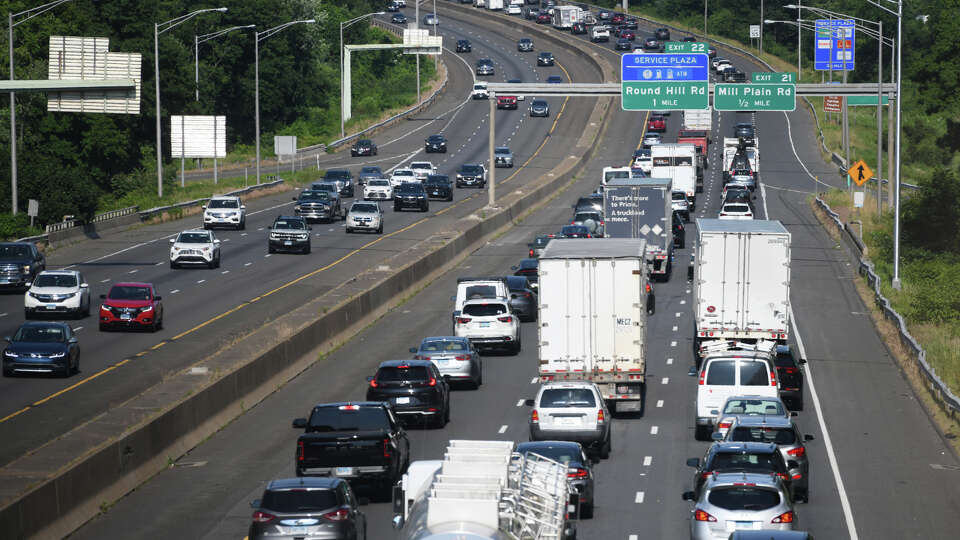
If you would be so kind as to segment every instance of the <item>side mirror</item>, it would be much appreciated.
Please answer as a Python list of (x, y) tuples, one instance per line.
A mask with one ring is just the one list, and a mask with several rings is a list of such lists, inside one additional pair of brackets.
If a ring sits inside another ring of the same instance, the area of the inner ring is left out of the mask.
[(815, 437), (813, 435), (809, 434), (805, 434), (803, 438), (805, 442), (815, 441)]
[(73, 344), (74, 344), (78, 343), (78, 339), (75, 337), (71, 337), (70, 339), (69, 337), (68, 343)]
[(511, 266), (511, 270), (514, 270), (515, 271), (519, 269), (519, 267), (517, 266)]
[(682, 494), (682, 500), (689, 501), (695, 501), (696, 499), (695, 492), (691, 491), (687, 491)]
[(158, 295), (154, 297), (155, 302), (156, 301), (158, 301), (162, 300), (162, 296)]
[(295, 418), (292, 423), (292, 427), (296, 429), (305, 429), (307, 426), (307, 419), (305, 418)]
[(294, 201), (297, 201), (298, 198), (296, 197), (292, 197), (293, 202)]
[(512, 299), (516, 299), (518, 295), (515, 293), (511, 293), (510, 298)]
[(11, 337), (9, 336), (5, 336), (4, 339), (6, 342), (10, 342), (11, 341)]
[(409, 348), (409, 352), (415, 354), (418, 352), (418, 348), (414, 347), (410, 347), (412, 348)]
[(82, 288), (89, 288), (89, 284), (87, 283), (81, 283), (80, 286)]
[(534, 406), (534, 399), (525, 399), (524, 401), (524, 405), (530, 407)]
[(221, 243), (222, 242), (218, 239), (215, 239), (214, 242), (215, 245), (220, 245)]
[(798, 416), (798, 412), (796, 411), (790, 411), (790, 416), (792, 417), (796, 417)]
[(98, 296), (101, 298), (102, 299), (106, 299), (106, 294), (102, 294)]
[(201, 207), (204, 211), (207, 207), (206, 205), (202, 205)]
[(255, 499), (250, 502), (250, 506), (255, 509), (259, 508), (261, 504), (261, 499)]
[(451, 296), (450, 299), (450, 301), (456, 301), (456, 296)]
[(241, 210), (245, 210), (246, 208), (246, 206), (245, 205), (241, 205), (240, 208)]
[(711, 435), (711, 439), (714, 441), (722, 441), (724, 437), (722, 433), (718, 432), (713, 432)]
[(690, 467), (697, 468), (699, 468), (699, 458), (690, 458), (686, 460), (686, 465)]
[(170, 244), (174, 244), (176, 241), (175, 239), (171, 238), (169, 241)]
[(307, 229), (308, 231), (312, 231), (312, 226), (308, 226)]

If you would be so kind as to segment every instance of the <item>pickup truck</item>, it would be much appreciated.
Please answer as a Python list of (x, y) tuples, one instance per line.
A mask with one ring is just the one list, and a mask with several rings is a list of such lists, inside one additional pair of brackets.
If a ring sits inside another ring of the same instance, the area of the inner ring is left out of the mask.
[(344, 478), (355, 488), (359, 486), (371, 487), (388, 494), (394, 485), (407, 470), (410, 460), (410, 446), (408, 437), (397, 419), (391, 405), (385, 402), (342, 402), (317, 404), (313, 408), (309, 417), (293, 419), (293, 428), (305, 430), (298, 438), (295, 459), (296, 476), (332, 476)]

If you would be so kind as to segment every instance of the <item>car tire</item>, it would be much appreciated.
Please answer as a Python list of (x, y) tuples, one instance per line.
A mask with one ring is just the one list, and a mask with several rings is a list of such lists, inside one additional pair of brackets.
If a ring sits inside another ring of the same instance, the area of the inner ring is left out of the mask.
[(393, 208), (394, 213), (395, 212), (399, 212), (400, 210), (400, 206), (395, 204)]
[(76, 361), (76, 364), (72, 367), (71, 372), (71, 374), (78, 374), (80, 371), (79, 355)]
[(83, 314), (82, 317), (84, 318), (89, 317), (91, 313), (89, 301), (88, 302), (87, 307), (83, 310)]
[(32, 318), (32, 314), (30, 310), (26, 309), (24, 311), (24, 316), (25, 320), (31, 320)]
[(245, 230), (245, 217), (243, 220), (242, 218), (238, 226), (238, 230)]
[(609, 459), (612, 448), (612, 435), (610, 435), (608, 430), (608, 435), (606, 440), (601, 447), (599, 453), (599, 457), (604, 460)]
[(709, 426), (703, 426), (697, 425), (695, 429), (695, 440), (702, 441), (709, 441), (711, 436), (712, 431)]
[(353, 232), (351, 228), (350, 227), (346, 227), (345, 229), (345, 233), (348, 234), (349, 234)]
[(268, 245), (268, 253), (271, 254), (275, 253), (276, 250), (275, 249), (272, 245)]
[(511, 346), (511, 354), (515, 355), (519, 355), (521, 351), (522, 347), (522, 344), (518, 336), (518, 338)]
[(171, 260), (169, 264), (170, 268), (171, 269), (175, 269), (178, 267), (176, 263), (172, 261)]
[(220, 268), (221, 264), (221, 258), (219, 254), (218, 255), (215, 262), (215, 268)]
[(105, 332), (109, 331), (108, 327), (105, 325), (101, 323), (100, 325), (99, 323), (99, 331), (104, 332)]
[(311, 252), (311, 244), (308, 243), (306, 247), (303, 249), (302, 253), (305, 254), (310, 254)]
[(4, 369), (2, 371), (2, 375), (4, 378), (8, 378), (13, 376), (14, 374), (12, 370)]
[(589, 503), (585, 503), (581, 504), (580, 509), (580, 514), (578, 517), (581, 519), (592, 519), (594, 512), (594, 506), (592, 501)]
[(383, 224), (381, 223), (377, 230), (377, 234), (382, 234), (383, 232)]
[(67, 378), (71, 375), (72, 371), (71, 367), (69, 363), (69, 358), (66, 363), (61, 367), (56, 370), (56, 376), (60, 378)]

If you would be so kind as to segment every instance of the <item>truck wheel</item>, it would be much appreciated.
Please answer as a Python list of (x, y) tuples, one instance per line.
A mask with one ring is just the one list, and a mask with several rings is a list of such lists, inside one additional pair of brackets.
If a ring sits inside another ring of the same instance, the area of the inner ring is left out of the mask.
[(592, 502), (586, 503), (581, 504), (580, 509), (580, 514), (579, 519), (592, 519), (594, 512), (594, 507)]
[(695, 439), (699, 441), (709, 441), (712, 431), (709, 426), (703, 426), (697, 425), (695, 431)]

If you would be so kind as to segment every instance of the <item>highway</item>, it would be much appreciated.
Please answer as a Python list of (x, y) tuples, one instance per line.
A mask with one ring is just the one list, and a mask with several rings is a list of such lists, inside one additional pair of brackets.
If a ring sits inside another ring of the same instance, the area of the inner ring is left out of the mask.
[[(807, 446), (811, 461), (811, 503), (797, 506), (799, 527), (820, 538), (921, 539), (955, 538), (960, 517), (960, 463), (942, 439), (881, 342), (853, 285), (854, 269), (813, 217), (806, 201), (816, 175), (832, 185), (839, 179), (818, 153), (809, 114), (798, 106), (796, 113), (716, 113), (711, 160), (696, 215), (713, 218), (718, 213), (721, 182), (717, 154), (736, 121), (753, 121), (757, 129), (762, 187), (756, 202), (761, 217), (781, 220), (792, 234), (793, 344), (808, 361), (806, 408), (797, 419), (802, 431), (817, 438)], [(244, 538), (250, 517), (249, 501), (258, 497), (268, 479), (292, 476), (295, 432), (289, 422), (317, 402), (364, 398), (366, 379), (381, 360), (408, 357), (407, 349), (426, 336), (449, 332), (450, 295), (457, 276), (502, 274), (526, 254), (526, 244), (537, 234), (554, 232), (569, 220), (571, 203), (597, 186), (602, 166), (625, 163), (642, 135), (645, 113), (619, 113), (609, 123), (598, 152), (575, 183), (507, 233), (470, 255), (456, 270), (449, 272), (338, 349), (115, 505), (108, 512), (77, 531), (74, 538)], [(642, 418), (615, 418), (612, 457), (596, 465), (597, 493), (595, 518), (578, 523), (580, 539), (661, 539), (686, 537), (691, 505), (679, 498), (691, 483), (693, 470), (683, 465), (687, 457), (701, 457), (709, 444), (693, 440), (695, 379), (687, 374), (692, 362), (691, 286), (685, 281), (685, 267), (696, 233), (691, 223), (670, 282), (657, 284), (657, 313), (649, 319), (647, 407)], [(451, 422), (444, 430), (410, 430), (414, 459), (438, 459), (448, 439), (466, 438), (526, 440), (528, 410), (521, 401), (534, 395), (536, 384), (536, 323), (523, 324), (524, 351), (518, 356), (484, 356), (484, 386), (476, 391), (457, 391), (453, 397)], [(365, 506), (372, 539), (391, 538), (389, 503)], [(751, 60), (720, 49), (743, 71), (760, 70)], [(669, 117), (665, 141), (674, 140), (681, 117)], [(441, 6), (441, 21), (456, 20), (459, 16)], [(596, 50), (615, 61), (612, 43)], [(653, 29), (641, 27), (640, 37)]]
[[(487, 192), (474, 189), (457, 189), (453, 203), (431, 201), (430, 213), (395, 212), (386, 204), (385, 236), (345, 235), (342, 222), (313, 224), (312, 255), (267, 254), (266, 230), (276, 215), (293, 212), (290, 191), (248, 201), (246, 231), (216, 231), (223, 243), (220, 269), (168, 269), (168, 242), (177, 232), (201, 225), (199, 216), (148, 226), (54, 250), (47, 258), (47, 268), (78, 268), (91, 285), (93, 315), (72, 323), (79, 331), (81, 350), (80, 374), (67, 379), (24, 377), (0, 379), (0, 439), (7, 441), (0, 449), (2, 465), (153, 385), (169, 373), (175, 372), (220, 349), (250, 329), (258, 327), (299, 304), (302, 298), (320, 295), (388, 258), (449, 229), (458, 220), (486, 204)], [(517, 53), (513, 42), (492, 35), (489, 47), (478, 42), (474, 53), (461, 62), (456, 54), (446, 54), (451, 81), (444, 96), (424, 115), (399, 124), (377, 135), (381, 154), (370, 158), (351, 158), (348, 151), (324, 157), (323, 168), (348, 166), (355, 172), (367, 162), (389, 170), (415, 159), (433, 160), (442, 174), (452, 174), (464, 162), (485, 162), (488, 155), (487, 101), (470, 101), (473, 59), (483, 55), (494, 59), (497, 81), (519, 76), (529, 80), (556, 74), (578, 81), (597, 81), (600, 75), (593, 68), (574, 61), (569, 51), (557, 50), (558, 66), (535, 68), (535, 55)], [(498, 181), (516, 189), (537, 178), (566, 155), (582, 133), (595, 100), (582, 100), (565, 107), (563, 98), (551, 98), (551, 118), (529, 118), (524, 106), (516, 111), (497, 111), (496, 143), (510, 145), (515, 155), (515, 168), (497, 170)], [(99, 297), (111, 284), (123, 281), (150, 281), (158, 287), (164, 301), (164, 329), (156, 333), (98, 332), (96, 316)], [(22, 294), (0, 296), (0, 336), (12, 335), (23, 321)], [(448, 154), (423, 154), (423, 138), (440, 131), (450, 140)], [(452, 15), (442, 31), (451, 47), (456, 39), (475, 33), (475, 25), (458, 24)]]

